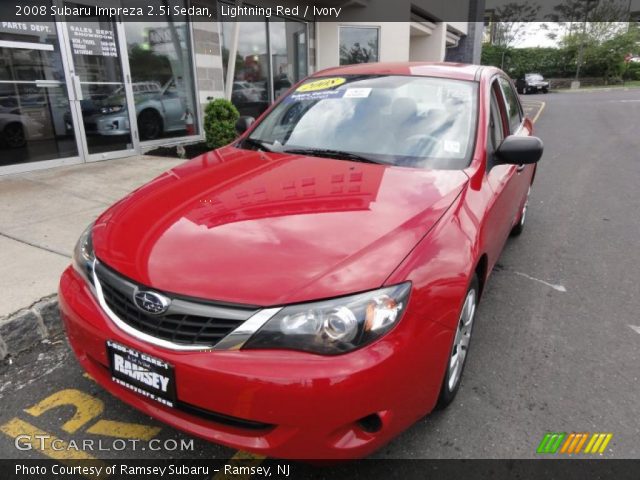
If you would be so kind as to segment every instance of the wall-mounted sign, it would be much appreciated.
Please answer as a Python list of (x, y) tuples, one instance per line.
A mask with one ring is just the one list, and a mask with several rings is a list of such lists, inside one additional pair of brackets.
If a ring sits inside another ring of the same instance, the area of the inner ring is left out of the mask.
[(12, 33), (36, 35), (49, 34), (55, 34), (55, 28), (53, 22), (10, 22), (4, 21), (0, 23), (0, 33)]
[(118, 57), (118, 53), (115, 38), (115, 33), (113, 29), (103, 27), (97, 24), (94, 25), (85, 23), (79, 24), (68, 23), (68, 29), (72, 48), (75, 55), (88, 55), (108, 57)]

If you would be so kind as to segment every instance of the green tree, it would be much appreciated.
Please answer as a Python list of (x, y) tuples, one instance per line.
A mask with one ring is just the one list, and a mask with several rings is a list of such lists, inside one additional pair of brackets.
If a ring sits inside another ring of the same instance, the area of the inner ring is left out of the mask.
[(495, 9), (493, 17), (494, 21), (493, 32), (493, 41), (494, 45), (505, 47), (510, 47), (525, 36), (527, 23), (536, 20), (541, 7), (535, 3), (512, 2), (500, 6)]

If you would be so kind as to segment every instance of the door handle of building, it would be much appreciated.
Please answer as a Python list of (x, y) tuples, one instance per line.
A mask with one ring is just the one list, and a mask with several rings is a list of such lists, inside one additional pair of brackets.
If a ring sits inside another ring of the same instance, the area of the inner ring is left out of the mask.
[(74, 89), (75, 100), (80, 101), (84, 100), (83, 99), (82, 86), (80, 81), (80, 77), (77, 75), (72, 75), (73, 91)]

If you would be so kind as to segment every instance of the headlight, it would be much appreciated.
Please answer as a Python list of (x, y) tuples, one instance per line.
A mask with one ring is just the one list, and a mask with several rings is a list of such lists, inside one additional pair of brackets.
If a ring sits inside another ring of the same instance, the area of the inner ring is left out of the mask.
[(363, 346), (382, 336), (394, 327), (399, 321), (406, 308), (411, 286), (408, 282), (402, 284), (356, 295), (329, 300), (289, 306), (282, 309), (255, 333), (244, 345), (242, 349), (284, 349), (299, 350), (328, 355), (345, 353)]
[(74, 250), (72, 263), (75, 269), (88, 283), (93, 284), (92, 271), (92, 266), (95, 258), (92, 241), (92, 233), (93, 224), (91, 224), (81, 235), (76, 245)]
[(108, 114), (117, 113), (123, 110), (123, 105), (108, 105), (110, 106), (105, 106), (100, 108), (100, 112), (103, 114)]

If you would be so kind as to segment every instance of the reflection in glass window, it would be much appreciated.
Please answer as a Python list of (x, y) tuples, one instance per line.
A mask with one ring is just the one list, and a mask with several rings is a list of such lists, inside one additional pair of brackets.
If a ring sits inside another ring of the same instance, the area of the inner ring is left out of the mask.
[(503, 77), (499, 77), (499, 82), (504, 93), (508, 109), (509, 123), (511, 133), (515, 133), (519, 126), (522, 120), (518, 98), (509, 81)]
[(127, 105), (123, 71), (118, 43), (116, 24), (113, 20), (105, 16), (84, 17), (82, 22), (68, 20), (66, 25), (76, 74), (79, 78), (82, 94), (80, 103), (88, 150), (91, 155), (124, 150), (133, 148)]
[[(148, 22), (124, 22), (138, 127), (141, 140), (146, 140), (197, 134), (197, 115), (190, 43), (190, 29), (186, 22), (171, 21), (167, 18), (160, 17), (160, 21)], [(148, 1), (128, 0), (123, 2), (123, 6), (145, 6)], [(172, 6), (186, 7), (186, 2), (182, 0), (168, 2)]]
[(0, 27), (0, 108), (0, 166), (76, 156), (78, 154), (72, 124), (66, 116), (70, 109), (64, 74), (55, 25), (51, 22), (1, 22)]
[[(269, 86), (268, 82), (269, 68), (269, 58), (267, 50), (267, 36), (266, 23), (258, 21), (244, 21), (239, 23), (238, 47), (235, 60), (235, 72), (231, 100), (242, 115), (257, 117), (269, 106)], [(230, 47), (234, 26), (234, 22), (222, 22), (222, 45), (223, 65), (225, 80), (229, 63)]]
[(345, 65), (377, 62), (379, 58), (379, 33), (378, 28), (370, 27), (340, 27), (340, 65)]
[[(266, 17), (244, 17), (238, 18), (239, 32), (231, 100), (242, 115), (257, 117), (267, 109), (270, 102), (278, 98), (294, 84), (308, 75), (308, 28), (306, 23), (272, 16), (267, 23)], [(229, 58), (235, 22), (221, 22), (223, 67), (225, 79), (228, 71)]]
[(274, 98), (278, 98), (297, 82), (307, 76), (307, 29), (304, 23), (292, 21), (277, 20), (269, 23), (270, 40), (273, 75)]

